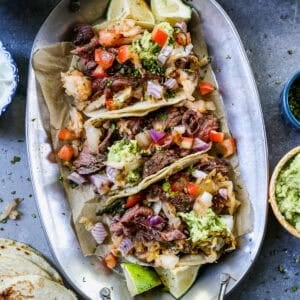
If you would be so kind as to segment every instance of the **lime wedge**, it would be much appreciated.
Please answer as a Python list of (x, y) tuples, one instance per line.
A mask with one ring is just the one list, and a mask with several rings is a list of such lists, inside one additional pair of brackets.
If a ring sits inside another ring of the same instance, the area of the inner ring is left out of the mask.
[(150, 28), (154, 26), (155, 20), (153, 15), (147, 3), (143, 0), (111, 0), (108, 8), (107, 15), (107, 20), (118, 19), (123, 18), (136, 20), (137, 24), (143, 27)]
[(155, 271), (151, 268), (142, 266), (136, 264), (128, 263), (122, 263), (121, 265), (123, 269), (128, 289), (132, 297), (136, 295), (140, 294), (151, 289), (160, 285), (161, 281), (159, 277)]
[(200, 266), (198, 265), (199, 266), (179, 267), (175, 268), (171, 270), (168, 269), (158, 268), (155, 269), (156, 271), (159, 275), (162, 282), (169, 290), (169, 291), (176, 299), (179, 298), (187, 292), (194, 282), (197, 276)]
[(161, 22), (166, 21), (174, 25), (178, 22), (183, 21), (187, 22), (191, 19), (191, 15), (192, 11), (191, 7), (185, 4), (180, 0), (151, 0), (151, 9), (156, 21)]

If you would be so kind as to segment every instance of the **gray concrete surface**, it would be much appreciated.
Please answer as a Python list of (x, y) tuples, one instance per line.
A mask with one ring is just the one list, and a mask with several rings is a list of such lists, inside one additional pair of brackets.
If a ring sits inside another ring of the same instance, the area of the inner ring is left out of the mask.
[[(17, 221), (9, 221), (5, 224), (0, 224), (0, 237), (13, 238), (30, 244), (36, 248), (53, 261), (47, 243), (38, 215), (30, 179), (26, 152), (25, 129), (25, 116), (27, 73), (30, 52), (34, 37), (43, 21), (54, 6), (59, 1), (49, 0), (24, 1), (18, 0), (0, 0), (0, 39), (14, 57), (19, 68), (20, 78), (20, 84), (13, 102), (8, 109), (0, 118), (0, 198), (4, 200), (0, 204), (0, 212), (7, 202), (16, 197), (25, 198), (20, 207), (23, 216)], [(238, 31), (245, 47), (258, 85), (265, 121), (269, 147), (270, 173), (283, 154), (293, 147), (300, 144), (300, 132), (286, 126), (281, 120), (278, 105), (278, 99), (284, 83), (294, 72), (300, 69), (300, 0), (220, 0), (219, 2), (230, 16)], [(278, 224), (270, 209), (266, 237), (259, 257), (245, 280), (226, 298), (231, 299), (300, 299), (300, 241), (286, 233)], [(20, 162), (12, 163), (14, 155), (20, 157)]]

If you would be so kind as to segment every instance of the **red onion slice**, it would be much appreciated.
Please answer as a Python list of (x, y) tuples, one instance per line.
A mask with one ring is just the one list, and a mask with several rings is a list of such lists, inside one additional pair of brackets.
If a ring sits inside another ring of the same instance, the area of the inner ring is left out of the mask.
[(204, 172), (200, 170), (195, 169), (194, 171), (193, 169), (192, 176), (193, 176), (198, 179), (202, 179), (208, 176), (207, 175), (205, 172)]
[(178, 87), (178, 85), (177, 80), (173, 78), (169, 78), (164, 84), (165, 87), (169, 89), (174, 89)]
[(91, 231), (90, 231), (94, 239), (97, 243), (98, 244), (102, 244), (105, 239), (106, 238), (108, 234), (103, 224), (99, 222), (100, 223), (96, 223), (92, 228)]
[(101, 195), (106, 193), (108, 191), (107, 188), (112, 182), (106, 175), (94, 174), (96, 175), (92, 175), (89, 177), (91, 182), (95, 187), (95, 191)]
[(155, 215), (148, 218), (149, 225), (152, 227), (155, 227), (163, 223), (164, 221), (164, 220), (161, 216)]
[(106, 174), (109, 180), (112, 180), (110, 181), (115, 182), (116, 178), (116, 177), (119, 173), (119, 170), (116, 169), (110, 166), (107, 166), (106, 169)]
[(130, 238), (126, 237), (125, 237), (120, 244), (118, 248), (118, 249), (121, 253), (123, 257), (124, 256), (128, 255), (128, 254), (134, 247), (134, 246)]
[(185, 34), (187, 31), (187, 24), (183, 21), (179, 22), (178, 21), (175, 25), (175, 27), (176, 27), (180, 28)]
[(152, 81), (148, 81), (147, 86), (147, 90), (148, 94), (149, 94), (156, 98), (161, 98), (163, 94), (163, 87), (157, 82)]
[(164, 137), (165, 137), (166, 133), (162, 131), (157, 131), (153, 129), (152, 129), (148, 131), (150, 132), (149, 133), (153, 141), (156, 143)]
[(80, 185), (87, 182), (87, 180), (82, 176), (76, 172), (75, 171), (70, 174), (69, 175), (67, 178), (69, 180), (79, 185)]
[(209, 148), (209, 144), (205, 142), (198, 138), (195, 138), (194, 141), (192, 149), (196, 151), (201, 151), (208, 150)]
[(223, 198), (226, 199), (227, 199), (228, 193), (227, 189), (226, 188), (222, 188), (218, 190), (219, 195)]
[(166, 46), (162, 48), (157, 58), (160, 62), (164, 65), (171, 54), (173, 50), (173, 47), (171, 46)]

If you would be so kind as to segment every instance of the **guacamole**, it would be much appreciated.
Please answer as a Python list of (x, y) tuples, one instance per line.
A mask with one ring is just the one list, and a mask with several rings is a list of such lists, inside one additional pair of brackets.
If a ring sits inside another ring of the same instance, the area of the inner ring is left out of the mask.
[(300, 231), (300, 153), (291, 159), (281, 171), (278, 176), (275, 187), (276, 197), (279, 209), (284, 216), (288, 222), (294, 226), (299, 233)]
[(223, 233), (221, 232), (227, 231), (227, 227), (220, 217), (214, 213), (212, 209), (208, 208), (204, 215), (199, 216), (194, 210), (188, 213), (178, 213), (177, 215), (179, 216), (187, 223), (192, 241), (194, 243), (205, 240), (217, 232)]

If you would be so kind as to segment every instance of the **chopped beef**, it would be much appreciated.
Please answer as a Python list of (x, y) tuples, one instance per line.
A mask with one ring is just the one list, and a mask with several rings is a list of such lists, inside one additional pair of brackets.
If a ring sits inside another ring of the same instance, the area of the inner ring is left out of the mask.
[(93, 94), (97, 92), (101, 93), (99, 94), (103, 94), (103, 93), (107, 85), (108, 79), (109, 78), (98, 78), (92, 81), (92, 88)]
[(134, 83), (132, 79), (128, 78), (123, 78), (119, 77), (121, 78), (116, 78), (112, 79), (111, 88), (114, 92), (117, 92), (126, 88), (133, 85)]
[(185, 127), (187, 132), (189, 136), (193, 136), (194, 135), (199, 131), (200, 127), (200, 117), (201, 117), (195, 110), (189, 109), (183, 114), (182, 118), (182, 122)]
[(193, 207), (194, 202), (194, 198), (192, 196), (182, 192), (178, 192), (168, 197), (168, 201), (175, 207), (177, 212), (186, 212), (190, 211)]
[(84, 147), (83, 149), (76, 160), (75, 159), (73, 163), (79, 175), (85, 175), (92, 174), (100, 170), (105, 168), (105, 164), (104, 163), (105, 159), (104, 155), (100, 154), (94, 154), (89, 151), (88, 147)]
[(148, 160), (145, 162), (143, 170), (143, 178), (144, 178), (151, 175), (156, 173), (157, 172), (170, 164), (174, 163), (179, 157), (178, 154), (176, 154), (174, 150), (164, 150), (159, 152), (155, 152), (153, 156)]
[(143, 96), (143, 87), (139, 86), (141, 87), (135, 88), (137, 89), (134, 89), (132, 97), (138, 100), (142, 100)]
[(180, 122), (181, 124), (182, 117), (182, 113), (180, 109), (176, 107), (173, 107), (169, 109), (168, 108), (167, 113), (166, 128), (169, 128), (177, 126)]
[(103, 139), (98, 148), (100, 153), (102, 153), (106, 151), (111, 142), (111, 139), (110, 139), (114, 131), (112, 128), (109, 128), (107, 132), (107, 134), (105, 138)]
[(168, 241), (168, 242), (176, 240), (181, 240), (186, 238), (185, 234), (180, 231), (181, 230), (175, 229), (170, 231), (165, 232), (161, 232), (161, 237), (164, 241)]
[(118, 221), (112, 224), (111, 229), (114, 233), (116, 230), (114, 229), (118, 229), (120, 225), (119, 224), (129, 223), (131, 221), (138, 216), (143, 216), (147, 218), (148, 216), (152, 216), (154, 212), (153, 211), (152, 209), (147, 207), (136, 205), (135, 206), (129, 209), (124, 213), (122, 217), (118, 219)]
[(195, 167), (205, 172), (211, 172), (211, 171), (216, 169), (218, 171), (216, 172), (220, 172), (225, 176), (229, 174), (229, 167), (227, 163), (224, 159), (220, 159), (216, 158), (216, 159), (209, 160), (198, 163)]
[(74, 34), (75, 34), (73, 42), (75, 46), (81, 46), (90, 42), (90, 40), (95, 36), (92, 26), (83, 24), (79, 24), (81, 25), (77, 25), (74, 29)]
[(211, 130), (218, 130), (219, 128), (219, 124), (217, 119), (214, 115), (210, 115), (206, 114), (207, 115), (203, 115), (203, 116), (200, 120), (200, 128), (198, 132), (198, 137), (202, 140), (206, 142), (209, 142), (210, 138), (209, 139), (209, 134)]
[(138, 133), (142, 131), (143, 125), (143, 119), (141, 118), (137, 118), (133, 117), (131, 118), (121, 119), (117, 122), (116, 126), (118, 129), (120, 133), (124, 138), (128, 138), (130, 140), (134, 139), (134, 138)]
[(89, 74), (93, 73), (91, 72), (99, 65), (93, 60), (87, 60), (87, 61), (85, 64), (86, 70)]
[(224, 208), (226, 208), (226, 204), (227, 200), (219, 194), (215, 194), (213, 197), (212, 202), (212, 207), (213, 211), (217, 214), (221, 214)]
[(75, 49), (71, 51), (71, 53), (78, 56), (82, 58), (86, 58), (90, 59), (94, 56), (94, 52), (97, 47), (99, 46), (99, 42), (97, 37), (93, 37), (88, 44), (84, 44), (86, 45), (76, 47)]

